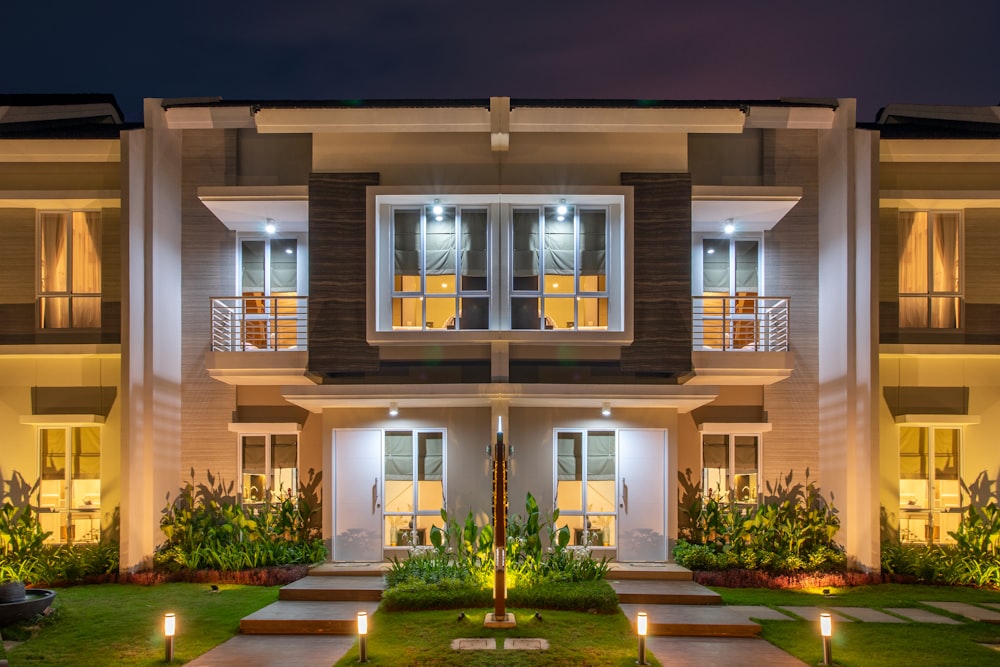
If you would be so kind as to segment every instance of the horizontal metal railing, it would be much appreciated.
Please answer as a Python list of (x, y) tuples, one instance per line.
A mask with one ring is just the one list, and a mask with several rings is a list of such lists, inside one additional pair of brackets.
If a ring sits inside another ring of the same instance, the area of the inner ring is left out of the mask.
[(236, 297), (211, 297), (212, 351), (266, 351), (305, 350), (307, 345), (308, 300), (306, 296), (240, 296)]
[(787, 351), (789, 347), (789, 297), (743, 296), (694, 296), (693, 301), (693, 321), (692, 342), (694, 350), (743, 351)]

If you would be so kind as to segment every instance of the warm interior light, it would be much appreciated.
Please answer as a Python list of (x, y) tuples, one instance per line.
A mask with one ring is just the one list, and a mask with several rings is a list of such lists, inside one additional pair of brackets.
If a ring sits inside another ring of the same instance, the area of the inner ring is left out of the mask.
[(389, 416), (393, 417), (397, 416), (399, 412), (398, 408), (398, 404), (395, 402), (390, 402), (389, 407)]
[(357, 613), (357, 630), (359, 635), (366, 635), (368, 630), (368, 621), (367, 612), (362, 611)]
[(611, 406), (609, 402), (604, 402), (602, 406), (601, 414), (605, 417), (610, 417), (612, 413), (611, 410)]
[(176, 619), (174, 613), (167, 613), (164, 617), (164, 635), (167, 637), (172, 637), (175, 635), (176, 627)]
[(821, 613), (820, 617), (821, 633), (822, 637), (832, 637), (832, 618), (830, 613)]
[(639, 612), (637, 616), (637, 634), (642, 637), (646, 636), (647, 632), (647, 612)]

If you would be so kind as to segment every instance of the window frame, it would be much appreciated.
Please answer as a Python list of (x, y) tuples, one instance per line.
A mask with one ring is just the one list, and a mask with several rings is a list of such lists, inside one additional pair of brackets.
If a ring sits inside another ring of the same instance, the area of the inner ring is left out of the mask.
[[(240, 504), (245, 507), (259, 507), (271, 502), (282, 502), (286, 497), (296, 502), (301, 484), (301, 440), (299, 432), (280, 429), (271, 431), (255, 431), (239, 432), (237, 440), (237, 456)], [(274, 480), (273, 452), (275, 444), (275, 436), (295, 436), (296, 457), (295, 464), (295, 475), (296, 487), (290, 495), (280, 493), (272, 487)], [(247, 499), (245, 491), (245, 458), (244, 453), (245, 439), (251, 437), (263, 437), (265, 442), (264, 475), (267, 484), (263, 490), (264, 497), (260, 499)]]
[[(54, 332), (63, 331), (86, 332), (99, 331), (103, 325), (103, 285), (104, 281), (103, 248), (104, 220), (101, 209), (73, 208), (71, 209), (36, 209), (35, 224), (35, 329), (40, 332)], [(73, 215), (77, 213), (95, 214), (101, 234), (101, 242), (95, 248), (98, 266), (98, 288), (96, 292), (75, 292), (73, 283), (74, 263)], [(42, 264), (43, 241), (42, 218), (46, 215), (59, 215), (66, 216), (66, 289), (59, 291), (43, 291)], [(63, 327), (45, 326), (43, 314), (43, 299), (67, 299), (67, 325)], [(73, 304), (75, 299), (97, 299), (97, 316), (98, 322), (96, 326), (74, 326), (74, 309)]]
[[(387, 186), (368, 187), (368, 242), (369, 246), (367, 310), (367, 341), (376, 345), (477, 344), (501, 341), (561, 345), (574, 343), (620, 345), (632, 343), (632, 187), (573, 188), (553, 194), (550, 188), (518, 187), (511, 193), (496, 194), (495, 188), (453, 188), (447, 192)], [(488, 252), (490, 329), (470, 330), (425, 329), (417, 330), (392, 330), (393, 251), (391, 230), (393, 206), (431, 206), (436, 198), (443, 205), (489, 208)], [(553, 329), (510, 329), (512, 240), (511, 211), (516, 206), (557, 205), (563, 198), (569, 204), (585, 208), (606, 206), (608, 210), (607, 225), (606, 276), (608, 299), (608, 330)]]
[[(898, 209), (896, 220), (897, 252), (897, 292), (896, 297), (897, 311), (897, 325), (901, 331), (912, 332), (961, 332), (965, 330), (966, 312), (965, 289), (966, 285), (965, 220), (964, 209), (936, 208), (919, 208), (915, 209)], [(903, 249), (900, 239), (903, 214), (925, 213), (927, 217), (927, 243), (924, 256), (927, 273), (927, 292), (903, 292), (900, 287), (900, 278), (899, 273), (902, 269)], [(958, 219), (958, 277), (959, 287), (957, 291), (938, 291), (933, 288), (933, 215), (954, 214)], [(935, 298), (954, 298), (958, 300), (958, 324), (953, 327), (937, 327), (931, 326), (933, 319), (933, 309), (930, 301)], [(924, 298), (928, 304), (925, 317), (924, 326), (904, 326), (902, 322), (902, 302), (904, 298)]]
[[(48, 523), (47, 517), (58, 515), (58, 528), (63, 530), (64, 535), (55, 530), (46, 541), (61, 544), (68, 544), (84, 542), (90, 543), (99, 541), (101, 532), (101, 495), (103, 490), (101, 473), (104, 441), (103, 424), (93, 423), (52, 423), (50, 424), (38, 424), (36, 430), (36, 451), (39, 475), (36, 510), (43, 527)], [(43, 434), (47, 431), (62, 431), (65, 435), (65, 450), (63, 454), (63, 471), (58, 504), (43, 504), (43, 497), (47, 481), (56, 481), (45, 479), (43, 455)], [(98, 441), (98, 471), (96, 479), (73, 476), (73, 432), (91, 428), (96, 432)], [(74, 483), (83, 480), (96, 481), (97, 491), (97, 505), (75, 502)], [(82, 515), (89, 522), (89, 529), (85, 535), (78, 538), (76, 534), (77, 521)], [(66, 517), (64, 523), (61, 517)]]
[[(622, 490), (619, 485), (620, 443), (620, 435), (617, 428), (556, 428), (552, 430), (553, 470), (553, 506), (559, 508), (561, 518), (574, 517), (581, 517), (583, 529), (574, 529), (570, 544), (576, 546), (605, 547), (617, 548), (619, 543), (617, 533), (619, 526), (619, 498)], [(604, 512), (588, 510), (588, 498), (589, 476), (588, 470), (589, 454), (589, 441), (593, 434), (610, 434), (614, 441), (613, 451), (614, 463), (614, 471), (612, 480), (613, 490), (611, 506), (613, 510)], [(572, 481), (579, 481), (581, 509), (570, 509), (560, 506), (559, 495), (559, 437), (563, 434), (577, 434), (582, 436), (580, 457), (581, 461), (581, 479)], [(601, 528), (592, 526), (591, 517), (612, 517), (613, 530), (608, 531), (606, 521)], [(589, 533), (593, 530), (603, 533), (599, 543), (595, 543)], [(581, 537), (586, 544), (578, 544)]]
[[(446, 428), (412, 428), (403, 426), (399, 428), (386, 428), (381, 431), (382, 449), (382, 476), (380, 494), (382, 499), (383, 549), (391, 549), (400, 547), (423, 546), (430, 544), (430, 526), (434, 523), (433, 519), (439, 519), (441, 510), (447, 506), (448, 464), (448, 434)], [(389, 435), (408, 433), (411, 440), (412, 478), (411, 512), (388, 511), (388, 496), (385, 485), (389, 482), (386, 466), (387, 443)], [(420, 438), (422, 434), (440, 435), (441, 441), (441, 506), (431, 509), (420, 509), (419, 477), (420, 473), (419, 455)], [(407, 531), (395, 524), (392, 530), (388, 527), (391, 516), (400, 519), (410, 519)], [(421, 516), (429, 520), (425, 529), (419, 525)], [(402, 537), (404, 532), (409, 532), (409, 537)], [(421, 535), (419, 539), (414, 540), (417, 534)]]
[[(701, 475), (699, 482), (702, 488), (703, 498), (707, 500), (711, 495), (721, 503), (735, 502), (735, 504), (744, 506), (759, 505), (762, 497), (761, 474), (763, 455), (763, 432), (755, 432), (742, 429), (726, 430), (720, 429), (704, 430), (700, 433), (699, 468)], [(736, 472), (736, 437), (752, 437), (756, 439), (756, 494), (753, 500), (731, 500), (734, 496), (735, 477), (741, 473)], [(705, 436), (723, 436), (728, 438), (727, 446), (726, 489), (706, 489), (705, 466)], [(720, 496), (713, 496), (717, 490)]]
[[(957, 529), (957, 522), (968, 501), (962, 486), (963, 472), (966, 458), (965, 453), (966, 434), (964, 426), (956, 423), (938, 422), (913, 423), (898, 424), (896, 432), (896, 458), (899, 502), (900, 538), (903, 542), (934, 544), (954, 543), (946, 534), (950, 528), (940, 519), (934, 520), (942, 515), (953, 515), (955, 520), (951, 522)], [(927, 478), (913, 478), (917, 481), (923, 482), (927, 501), (926, 505), (908, 504), (904, 505), (902, 459), (902, 438), (904, 429), (914, 429), (927, 431), (927, 450), (922, 458), (927, 470)], [(937, 481), (936, 468), (934, 462), (936, 451), (936, 432), (944, 430), (956, 432), (959, 440), (957, 450), (958, 458), (955, 483), (958, 496), (957, 504), (943, 505), (935, 500), (935, 486)], [(907, 526), (911, 517), (919, 522), (922, 516), (926, 518), (924, 539), (914, 539), (910, 536), (916, 534), (908, 527), (904, 528), (903, 521), (907, 517)], [(933, 535), (938, 527), (937, 540)]]

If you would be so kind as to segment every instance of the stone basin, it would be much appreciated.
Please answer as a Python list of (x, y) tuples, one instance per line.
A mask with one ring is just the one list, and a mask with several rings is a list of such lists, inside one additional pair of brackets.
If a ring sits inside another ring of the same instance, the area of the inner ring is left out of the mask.
[(41, 613), (51, 605), (56, 595), (55, 591), (47, 589), (26, 589), (24, 600), (0, 603), (0, 628), (32, 617)]

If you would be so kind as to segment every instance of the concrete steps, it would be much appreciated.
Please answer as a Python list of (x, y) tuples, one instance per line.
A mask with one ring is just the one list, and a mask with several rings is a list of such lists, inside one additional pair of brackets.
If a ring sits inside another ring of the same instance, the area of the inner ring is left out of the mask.
[(609, 579), (609, 583), (615, 591), (621, 604), (670, 605), (721, 605), (721, 598), (718, 594), (703, 586), (692, 581), (658, 580), (619, 580)]
[(357, 631), (357, 613), (364, 610), (373, 615), (378, 606), (377, 602), (336, 601), (332, 602), (314, 601), (284, 601), (280, 600), (240, 620), (240, 631), (245, 634), (304, 635), (354, 635)]
[(672, 563), (656, 564), (612, 563), (608, 576), (609, 580), (679, 581), (692, 581), (692, 573), (688, 569)]
[(641, 610), (647, 612), (649, 636), (694, 637), (757, 637), (761, 630), (760, 625), (748, 619), (744, 615), (725, 606), (709, 605), (646, 605), (620, 604), (622, 610), (634, 625), (637, 614)]
[(385, 586), (384, 578), (380, 577), (361, 575), (350, 575), (336, 576), (312, 574), (283, 587), (279, 590), (279, 601), (371, 601), (380, 602)]

